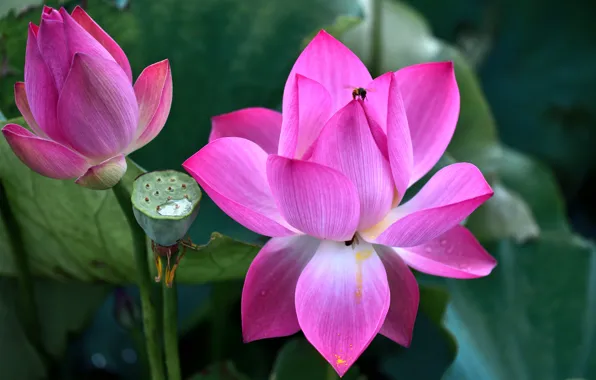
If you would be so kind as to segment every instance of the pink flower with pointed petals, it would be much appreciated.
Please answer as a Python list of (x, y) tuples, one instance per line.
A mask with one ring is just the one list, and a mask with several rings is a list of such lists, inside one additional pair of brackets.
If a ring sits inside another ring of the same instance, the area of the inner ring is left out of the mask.
[(131, 69), (127, 57), (117, 43), (80, 7), (76, 7), (70, 16), (62, 7), (59, 11), (45, 6), (39, 27), (33, 24), (29, 25), (25, 64), (25, 82), (15, 83), (15, 102), (31, 131), (13, 123), (6, 125), (1, 131), (20, 160), (36, 172), (47, 177), (59, 179), (76, 179), (77, 184), (94, 189), (107, 189), (116, 184), (126, 172), (126, 155), (150, 142), (162, 129), (168, 116), (172, 100), (172, 79), (168, 59), (146, 67), (133, 86)]
[[(282, 113), (258, 108), (246, 109), (215, 117), (210, 143), (183, 164), (220, 208), (242, 225), (258, 233), (272, 237), (255, 258), (247, 274), (242, 297), (242, 324), (245, 341), (291, 335), (300, 330), (341, 376), (345, 373), (379, 332), (405, 347), (410, 344), (419, 301), (417, 282), (408, 267), (435, 275), (462, 279), (487, 276), (497, 263), (460, 223), (494, 193), (480, 172), (472, 163), (458, 163), (443, 168), (408, 202), (399, 204), (407, 189), (430, 170), (443, 154), (454, 132), (459, 110), (459, 93), (451, 63), (431, 63), (412, 66), (372, 79), (362, 62), (341, 43), (323, 31), (314, 38), (295, 63), (285, 87)], [(351, 96), (354, 87), (367, 88), (366, 99)]]

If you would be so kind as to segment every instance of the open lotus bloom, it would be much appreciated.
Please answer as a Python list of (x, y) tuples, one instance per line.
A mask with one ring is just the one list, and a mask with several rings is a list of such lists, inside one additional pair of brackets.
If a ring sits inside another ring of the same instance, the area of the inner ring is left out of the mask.
[(165, 60), (149, 66), (143, 71), (133, 86), (131, 69), (127, 57), (117, 43), (80, 7), (75, 8), (71, 16), (63, 8), (59, 11), (45, 6), (39, 27), (33, 24), (29, 25), (25, 64), (25, 82), (15, 83), (15, 102), (31, 130), (12, 124), (5, 125), (2, 132), (16, 155), (30, 168), (41, 175), (58, 179), (76, 179), (76, 184), (95, 189), (107, 189), (117, 183), (126, 171), (126, 155), (150, 142), (162, 129), (169, 114), (172, 98), (172, 81), (169, 62)]
[[(406, 203), (400, 204), (405, 192), (435, 165), (444, 152), (454, 132), (459, 112), (459, 94), (451, 62), (414, 65), (373, 79), (361, 61), (341, 43), (323, 31), (314, 38), (295, 63), (285, 86), (282, 113), (260, 108), (250, 108), (214, 117), (211, 142), (183, 164), (218, 206), (239, 223), (257, 233), (272, 237), (259, 253), (248, 271), (242, 295), (242, 325), (245, 341), (290, 335), (302, 330), (306, 337), (336, 370), (341, 377), (379, 332), (405, 347), (410, 344), (419, 301), (418, 285), (409, 267), (434, 275), (464, 279), (487, 276), (497, 263), (460, 223), (494, 193), (480, 172), (472, 163), (457, 163), (439, 170), (419, 192)], [(367, 90), (353, 92), (354, 87)]]

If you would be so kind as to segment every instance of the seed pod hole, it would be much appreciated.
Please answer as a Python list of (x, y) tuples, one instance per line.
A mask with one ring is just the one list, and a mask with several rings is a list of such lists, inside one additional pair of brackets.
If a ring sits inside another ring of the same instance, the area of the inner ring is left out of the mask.
[(162, 181), (161, 178), (157, 178), (157, 182), (161, 182)]
[(148, 182), (146, 185), (145, 183), (145, 188), (148, 189), (150, 188), (150, 184)]
[(159, 196), (159, 191), (155, 191), (154, 195), (157, 196)]
[(168, 189), (168, 191), (172, 191), (173, 190), (171, 186), (169, 186)]
[(170, 182), (176, 182), (176, 179), (174, 178), (170, 178)]
[(182, 188), (185, 189), (186, 189), (187, 185), (186, 184), (182, 184)]
[(172, 200), (172, 198), (173, 197), (169, 196), (168, 195), (167, 200)]
[(145, 202), (149, 202), (149, 198), (147, 197), (145, 197)]

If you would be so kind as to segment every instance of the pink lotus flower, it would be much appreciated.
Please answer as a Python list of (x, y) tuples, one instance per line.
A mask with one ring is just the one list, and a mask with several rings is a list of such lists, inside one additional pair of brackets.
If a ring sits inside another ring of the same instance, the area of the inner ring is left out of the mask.
[[(408, 266), (429, 274), (455, 278), (474, 278), (488, 275), (497, 263), (460, 222), (494, 194), (480, 171), (470, 163), (458, 163), (445, 167), (434, 175), (418, 194), (401, 206), (400, 201), (408, 188), (428, 172), (443, 154), (454, 132), (459, 110), (459, 94), (451, 62), (415, 65), (372, 79), (362, 62), (345, 46), (323, 31), (314, 38), (295, 63), (285, 87), (283, 99), (283, 114), (262, 108), (250, 108), (214, 117), (211, 142), (183, 164), (220, 208), (242, 225), (258, 233), (273, 237), (261, 250), (248, 271), (242, 295), (242, 324), (245, 341), (290, 335), (300, 331), (342, 376), (379, 332), (405, 347), (410, 344), (419, 298), (418, 284)], [(368, 88), (367, 99), (353, 98), (352, 87)]]
[(15, 124), (5, 125), (2, 132), (16, 155), (35, 172), (47, 177), (59, 179), (76, 179), (76, 184), (95, 189), (107, 189), (117, 183), (126, 171), (126, 155), (150, 142), (161, 131), (169, 114), (172, 98), (172, 80), (169, 62), (165, 60), (146, 67), (133, 86), (131, 69), (127, 57), (115, 41), (80, 7), (76, 7), (70, 16), (63, 8), (59, 11), (45, 6), (39, 27), (33, 24), (29, 26), (25, 65), (25, 82), (15, 83), (15, 102), (32, 131)]

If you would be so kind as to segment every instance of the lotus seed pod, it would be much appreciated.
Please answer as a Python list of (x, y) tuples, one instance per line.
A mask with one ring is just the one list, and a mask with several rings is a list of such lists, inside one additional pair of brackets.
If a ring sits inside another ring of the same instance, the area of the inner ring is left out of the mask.
[(183, 173), (171, 170), (145, 173), (134, 180), (132, 196), (133, 210), (138, 223), (149, 237), (157, 244), (165, 247), (174, 245), (185, 236), (188, 230), (198, 214), (201, 191), (195, 180), (191, 177)]

